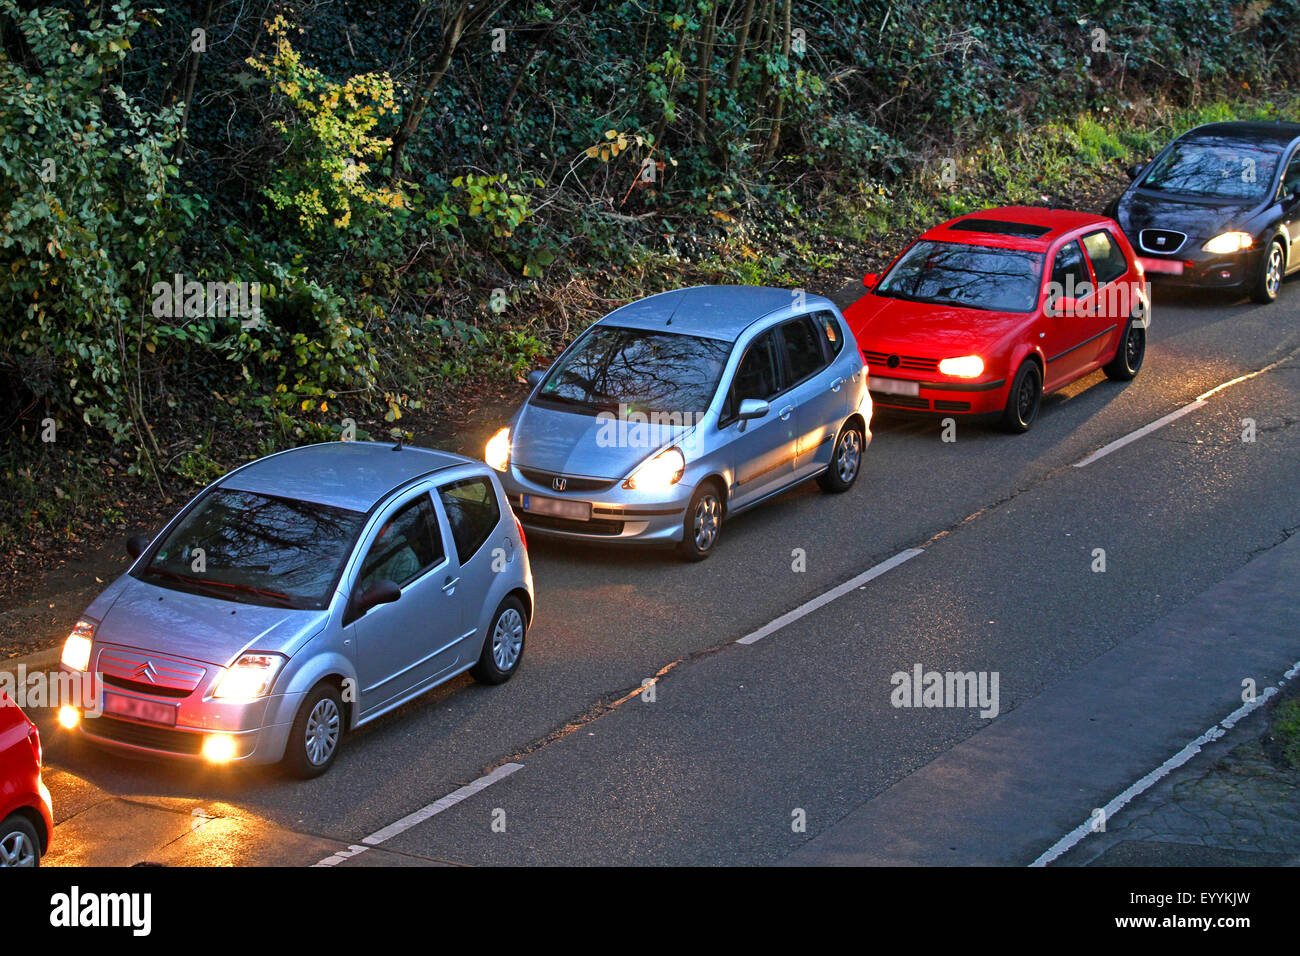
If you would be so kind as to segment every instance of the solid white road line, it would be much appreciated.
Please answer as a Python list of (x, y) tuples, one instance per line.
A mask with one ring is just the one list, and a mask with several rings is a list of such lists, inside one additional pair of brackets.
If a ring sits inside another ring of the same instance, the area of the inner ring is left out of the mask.
[(377, 846), (444, 811), (506, 777), (523, 768), (522, 764), (512, 762), (504, 764), (485, 775), (362, 839), (361, 846), (352, 845), (319, 862), (314, 866), (333, 866), (372, 847)]
[(1201, 407), (1206, 404), (1205, 399), (1198, 399), (1144, 426), (1129, 434), (1106, 445), (1074, 464), (1074, 468), (1081, 468), (1086, 466)]
[(923, 553), (923, 549), (916, 548), (903, 551), (772, 621), (755, 631), (737, 640), (737, 644), (750, 645), (841, 597), (908, 560)]
[[(1262, 705), (1279, 691), (1280, 687), (1300, 672), (1300, 662), (1296, 662), (1275, 685), (1270, 686), (1193, 740), (1155, 769), (1138, 780), (1103, 806), (1103, 821), (1108, 821), (1121, 809), (1136, 797), (1153, 786), (1175, 769), (1187, 763), (1200, 752), (1203, 746), (1222, 737), (1243, 718)], [(1044, 867), (1064, 854), (1093, 832), (1096, 821), (1091, 816), (1059, 840), (1032, 863), (1030, 867)]]

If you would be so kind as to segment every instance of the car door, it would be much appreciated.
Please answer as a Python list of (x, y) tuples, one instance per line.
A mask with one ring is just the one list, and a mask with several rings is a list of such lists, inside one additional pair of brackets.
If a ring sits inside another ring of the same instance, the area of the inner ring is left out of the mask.
[[(474, 638), (496, 574), (512, 558), (513, 542), (508, 535), (494, 535), (501, 520), (500, 504), (490, 480), (484, 476), (475, 476), (446, 483), (438, 487), (438, 498), (452, 543), (453, 560), (449, 565), (441, 585), (455, 600), (459, 664), (471, 663), (482, 643)], [(493, 540), (502, 553), (494, 554)]]
[(1096, 289), (1089, 312), (1080, 318), (1088, 335), (1081, 347), (1080, 368), (1083, 372), (1097, 363), (1115, 346), (1134, 305), (1129, 288), (1123, 281), (1131, 267), (1121, 247), (1109, 230), (1104, 228), (1083, 236), (1082, 244), (1090, 264)]
[(846, 392), (842, 375), (836, 378), (828, 370), (830, 356), (825, 346), (825, 336), (809, 314), (783, 322), (779, 328), (786, 376), (791, 385), (785, 396), (795, 407), (796, 455), (794, 470), (796, 478), (807, 477), (829, 463), (839, 421), (845, 416), (842, 411)]
[(1300, 149), (1296, 149), (1283, 175), (1280, 191), (1282, 210), (1281, 222), (1289, 235), (1290, 247), (1287, 262), (1290, 269), (1300, 263)]
[[(1045, 389), (1049, 390), (1076, 377), (1085, 365), (1083, 344), (1090, 334), (1091, 321), (1088, 317), (1094, 295), (1092, 275), (1079, 240), (1070, 240), (1059, 248), (1054, 257), (1050, 276), (1046, 314), (1040, 327), (1040, 345), (1046, 360)], [(1066, 311), (1059, 310), (1057, 303), (1062, 297), (1075, 299), (1076, 308)]]
[(395, 701), (450, 667), (456, 642), (452, 597), (443, 590), (441, 583), (449, 564), (438, 515), (427, 489), (387, 507), (363, 547), (363, 557), (348, 593), (357, 596), (379, 580), (390, 580), (402, 590), (397, 602), (377, 605), (344, 626), (353, 648), (358, 682), (360, 712), (363, 717)]
[[(793, 404), (783, 393), (784, 367), (775, 328), (758, 335), (747, 347), (735, 373), (719, 422), (719, 428), (725, 435), (733, 473), (730, 507), (740, 507), (778, 489), (793, 480), (796, 445), (796, 427)], [(748, 421), (739, 421), (737, 415), (741, 402), (747, 398), (770, 402), (772, 407), (764, 417)]]

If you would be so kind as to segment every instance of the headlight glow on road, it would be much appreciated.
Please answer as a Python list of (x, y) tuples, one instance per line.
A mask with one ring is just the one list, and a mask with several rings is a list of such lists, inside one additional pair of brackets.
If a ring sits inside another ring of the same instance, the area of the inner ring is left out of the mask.
[(246, 653), (237, 660), (220, 680), (212, 695), (216, 698), (239, 700), (251, 700), (266, 696), (277, 674), (285, 659), (278, 654)]
[(624, 483), (625, 488), (654, 491), (667, 489), (681, 479), (685, 466), (684, 455), (675, 447), (660, 453), (637, 469)]
[(1216, 254), (1230, 254), (1250, 248), (1253, 244), (1253, 238), (1249, 233), (1234, 231), (1229, 231), (1221, 234), (1207, 241), (1202, 247), (1204, 251)]
[(960, 357), (944, 359), (939, 364), (939, 371), (943, 374), (955, 377), (968, 378), (976, 378), (984, 372), (984, 363), (978, 355), (970, 355)]
[(488, 465), (499, 472), (503, 472), (507, 470), (511, 448), (510, 447), (510, 431), (507, 427), (501, 429), (490, 438), (486, 445), (484, 459)]
[(89, 662), (95, 630), (95, 624), (82, 618), (76, 624), (65, 641), (61, 656), (61, 662), (66, 666), (75, 671), (83, 671), (87, 669)]

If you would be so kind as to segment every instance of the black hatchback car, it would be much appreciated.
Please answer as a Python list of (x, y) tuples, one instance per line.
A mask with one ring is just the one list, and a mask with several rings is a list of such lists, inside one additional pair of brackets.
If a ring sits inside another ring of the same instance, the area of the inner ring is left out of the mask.
[(1117, 221), (1135, 248), (1148, 278), (1185, 285), (1241, 288), (1257, 302), (1266, 303), (1276, 298), (1284, 275), (1300, 268), (1300, 122), (1224, 122), (1199, 126), (1177, 138), (1148, 163), (1129, 170), (1133, 184), (1106, 208), (1104, 213)]

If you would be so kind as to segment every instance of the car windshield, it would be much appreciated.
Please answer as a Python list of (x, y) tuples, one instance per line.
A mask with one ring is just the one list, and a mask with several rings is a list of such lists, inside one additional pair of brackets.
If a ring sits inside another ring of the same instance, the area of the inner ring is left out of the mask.
[(875, 295), (992, 311), (1029, 312), (1036, 306), (1045, 256), (1040, 253), (969, 244), (919, 240), (906, 251), (873, 290)]
[(220, 488), (205, 495), (172, 530), (137, 577), (161, 586), (242, 603), (302, 609), (326, 608), (334, 583), (364, 520), (364, 513), (302, 501)]
[(551, 368), (532, 402), (537, 405), (562, 407), (594, 414), (603, 411), (619, 412), (620, 406), (629, 412), (666, 416), (700, 416), (709, 406), (731, 347), (728, 342), (683, 334), (597, 325)]
[(1154, 163), (1140, 183), (1142, 188), (1192, 196), (1255, 201), (1263, 198), (1271, 183), (1281, 155), (1277, 152), (1240, 144), (1213, 145), (1201, 143), (1176, 143)]

